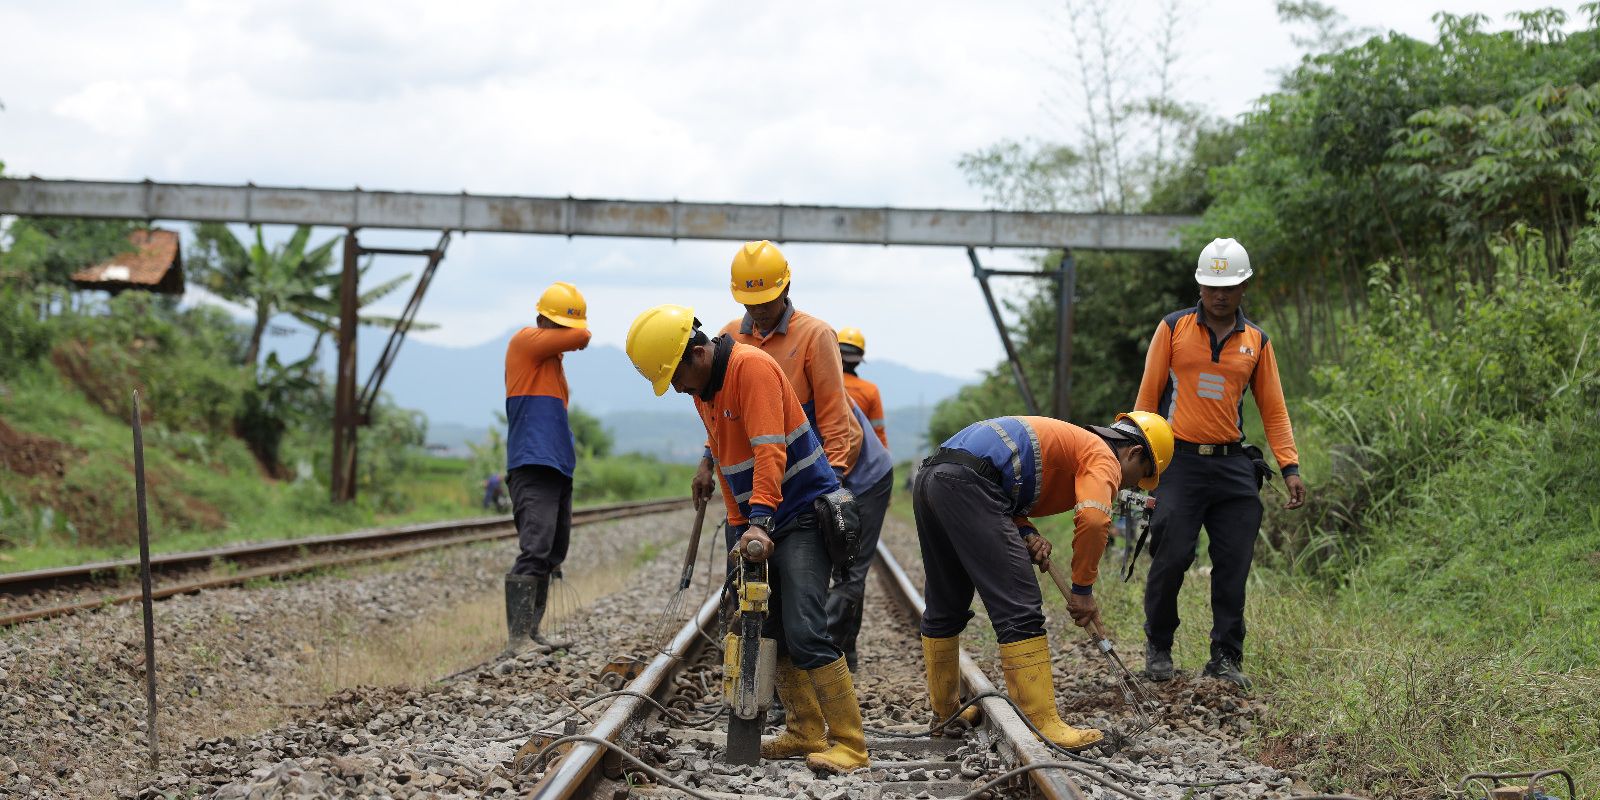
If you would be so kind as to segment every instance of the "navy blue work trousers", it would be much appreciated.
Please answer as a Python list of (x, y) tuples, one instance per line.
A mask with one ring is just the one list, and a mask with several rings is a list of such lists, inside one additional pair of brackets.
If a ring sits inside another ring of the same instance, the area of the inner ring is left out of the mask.
[(857, 639), (862, 624), (866, 581), (881, 534), (883, 524), (892, 494), (894, 477), (891, 471), (865, 492), (855, 495), (860, 518), (860, 546), (858, 556), (847, 569), (835, 568), (833, 575), (833, 581), (827, 597), (827, 614), (830, 637), (845, 655), (849, 668), (853, 670), (857, 664)]
[(506, 480), (509, 486), (515, 524), (518, 532), (519, 554), (509, 574), (527, 576), (546, 576), (559, 570), (567, 555), (571, 532), (572, 478), (554, 468), (540, 465), (529, 465), (509, 469)]
[(1046, 634), (1042, 596), (1026, 546), (1012, 517), (1009, 496), (999, 486), (963, 465), (946, 463), (924, 467), (913, 481), (913, 506), (924, 565), (926, 606), (921, 625), (922, 634), (936, 639), (959, 635), (974, 615), (970, 608), (975, 590), (982, 599), (1000, 644), (1022, 641)]
[(1200, 527), (1206, 528), (1211, 562), (1212, 656), (1226, 655), (1241, 662), (1246, 630), (1244, 615), (1247, 580), (1263, 513), (1253, 463), (1246, 455), (1206, 456), (1179, 451), (1163, 474), (1155, 494), (1157, 502), (1150, 528), (1151, 565), (1145, 586), (1145, 630), (1148, 643), (1159, 649), (1170, 649), (1179, 624), (1178, 599), (1186, 571), (1196, 559)]
[[(815, 669), (836, 661), (842, 654), (828, 635), (826, 601), (832, 564), (823, 540), (819, 521), (814, 513), (804, 512), (794, 517), (777, 530), (769, 532), (774, 542), (774, 551), (766, 561), (770, 591), (768, 616), (762, 630), (762, 637), (775, 639), (779, 657), (787, 656), (796, 668), (804, 670)], [(726, 534), (730, 552), (748, 527), (729, 525)]]

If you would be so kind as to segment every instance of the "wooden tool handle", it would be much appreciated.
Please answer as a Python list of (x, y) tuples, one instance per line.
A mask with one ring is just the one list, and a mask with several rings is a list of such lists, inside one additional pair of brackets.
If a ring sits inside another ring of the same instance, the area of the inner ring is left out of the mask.
[(685, 572), (692, 570), (696, 558), (700, 540), (702, 535), (704, 520), (709, 503), (698, 504), (691, 536), (684, 563)]
[[(1050, 559), (1046, 559), (1043, 569), (1048, 573), (1063, 596), (1066, 599), (1071, 593), (1071, 584), (1063, 578)], [(1088, 630), (1098, 639), (1110, 641), (1103, 625), (1099, 620), (1091, 620)]]

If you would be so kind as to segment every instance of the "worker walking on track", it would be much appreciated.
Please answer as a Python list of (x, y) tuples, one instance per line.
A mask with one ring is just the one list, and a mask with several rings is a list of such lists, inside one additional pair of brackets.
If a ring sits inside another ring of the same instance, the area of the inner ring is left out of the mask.
[[(827, 461), (845, 488), (855, 495), (860, 515), (860, 567), (836, 578), (829, 595), (830, 630), (853, 670), (857, 662), (855, 639), (864, 599), (866, 573), (876, 547), (893, 488), (893, 462), (885, 446), (874, 436), (865, 435), (871, 421), (851, 400), (845, 385), (836, 331), (824, 321), (797, 310), (789, 299), (792, 276), (788, 260), (771, 241), (747, 242), (734, 257), (731, 267), (731, 291), (736, 301), (745, 306), (747, 314), (726, 324), (720, 335), (763, 350), (781, 366), (814, 430), (821, 440)], [(693, 482), (695, 499), (708, 498), (713, 490), (712, 461), (708, 452)]]
[(764, 759), (805, 755), (808, 766), (841, 774), (868, 765), (860, 710), (846, 661), (826, 632), (825, 600), (831, 563), (814, 503), (840, 486), (823, 453), (823, 447), (781, 367), (766, 353), (724, 335), (708, 340), (688, 307), (662, 304), (643, 313), (633, 323), (625, 340), (628, 357), (660, 397), (668, 387), (691, 396), (706, 430), (728, 516), (728, 526), (742, 551), (749, 542), (761, 542), (770, 561), (771, 611), (762, 636), (776, 639), (778, 652), (776, 685), (788, 709), (785, 733), (761, 745)]
[(545, 290), (537, 302), (537, 322), (514, 333), (506, 351), (507, 480), (519, 542), (519, 554), (505, 580), (508, 651), (513, 651), (530, 641), (561, 648), (569, 643), (549, 640), (539, 633), (547, 609), (551, 578), (558, 577), (569, 545), (571, 522), (572, 476), (576, 465), (576, 448), (567, 413), (568, 387), (563, 368), (563, 353), (584, 349), (590, 341), (584, 298), (573, 284), (558, 281)]
[(880, 390), (875, 384), (858, 376), (857, 369), (864, 359), (865, 349), (865, 337), (861, 330), (855, 327), (840, 328), (838, 335), (839, 348), (844, 372), (843, 378), (846, 391), (857, 406), (867, 417), (873, 431), (884, 447), (888, 447), (884, 410)]
[(1150, 345), (1136, 409), (1157, 413), (1169, 420), (1176, 439), (1176, 456), (1158, 491), (1150, 531), (1152, 560), (1144, 595), (1147, 674), (1159, 682), (1173, 678), (1172, 645), (1179, 622), (1178, 597), (1185, 573), (1196, 557), (1198, 534), (1203, 524), (1209, 536), (1212, 617), (1210, 657), (1202, 673), (1249, 688), (1251, 682), (1242, 669), (1245, 629), (1244, 612), (1246, 584), (1262, 516), (1259, 489), (1270, 473), (1259, 450), (1243, 443), (1243, 398), (1246, 388), (1254, 392), (1270, 447), (1280, 466), (1288, 492), (1287, 509), (1300, 508), (1305, 503), (1306, 489), (1298, 473), (1298, 457), (1272, 346), (1263, 330), (1244, 316), (1240, 306), (1252, 269), (1247, 251), (1233, 239), (1215, 239), (1199, 255), (1196, 274), (1201, 299), (1198, 306), (1169, 314), (1158, 325)]
[(1076, 751), (1102, 739), (1100, 730), (1074, 728), (1061, 720), (1056, 706), (1041, 590), (1029, 562), (1044, 567), (1051, 554), (1051, 544), (1035, 528), (1029, 518), (1073, 511), (1075, 531), (1072, 544), (1072, 584), (1067, 607), (1076, 625), (1086, 628), (1100, 620), (1093, 588), (1110, 529), (1113, 497), (1120, 488), (1154, 488), (1172, 456), (1172, 433), (1165, 420), (1152, 413), (1119, 414), (1112, 426), (1084, 428), (1050, 417), (1010, 416), (976, 422), (949, 438), (925, 462), (913, 481), (913, 505), (926, 578), (926, 605), (921, 627), (929, 700), (938, 727), (959, 707), (959, 636), (974, 615), (970, 607), (974, 591), (981, 597), (997, 637), (1008, 693), (1023, 713), (1053, 744)]

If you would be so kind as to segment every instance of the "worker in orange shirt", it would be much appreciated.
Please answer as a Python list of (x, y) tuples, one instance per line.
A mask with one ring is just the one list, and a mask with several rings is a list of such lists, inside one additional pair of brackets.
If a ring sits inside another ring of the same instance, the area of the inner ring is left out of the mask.
[(567, 552), (571, 527), (572, 476), (576, 466), (576, 448), (567, 413), (568, 387), (563, 367), (563, 353), (584, 349), (592, 338), (586, 321), (586, 302), (574, 285), (558, 281), (544, 291), (538, 301), (536, 323), (514, 333), (506, 351), (507, 480), (519, 542), (519, 554), (505, 580), (508, 650), (514, 650), (530, 640), (559, 648), (569, 643), (548, 640), (540, 634), (552, 577), (558, 577)]
[(1050, 417), (1016, 416), (977, 421), (948, 439), (923, 464), (913, 480), (913, 504), (927, 587), (921, 633), (930, 703), (938, 726), (959, 707), (959, 636), (974, 615), (970, 608), (974, 591), (981, 597), (997, 637), (1008, 693), (1029, 720), (1055, 745), (1076, 751), (1102, 739), (1099, 730), (1074, 728), (1061, 720), (1056, 706), (1042, 598), (1030, 561), (1043, 567), (1053, 548), (1037, 531), (1030, 519), (1070, 511), (1075, 515), (1068, 613), (1081, 628), (1100, 621), (1093, 589), (1110, 531), (1113, 499), (1119, 489), (1156, 486), (1172, 455), (1172, 433), (1165, 420), (1153, 413), (1120, 414), (1110, 427), (1082, 427)]
[(775, 684), (788, 710), (783, 734), (762, 744), (763, 758), (803, 756), (810, 767), (842, 774), (868, 765), (861, 714), (845, 658), (827, 635), (825, 605), (831, 563), (814, 503), (839, 489), (838, 480), (823, 454), (823, 447), (781, 367), (761, 349), (737, 343), (727, 334), (708, 340), (689, 307), (664, 304), (643, 312), (632, 324), (625, 343), (629, 358), (659, 396), (669, 387), (693, 397), (716, 464), (730, 529), (741, 552), (751, 542), (761, 542), (769, 562), (770, 610), (762, 636), (776, 639), (778, 656)]
[(865, 336), (858, 327), (844, 327), (838, 331), (839, 348), (844, 372), (843, 379), (847, 393), (867, 417), (872, 429), (886, 449), (888, 445), (886, 431), (885, 416), (881, 394), (877, 385), (860, 377), (856, 371), (864, 359), (865, 349)]
[[(871, 424), (864, 412), (855, 406), (846, 390), (835, 329), (822, 320), (798, 310), (789, 298), (792, 276), (788, 260), (770, 241), (744, 243), (731, 263), (731, 292), (746, 309), (744, 317), (730, 321), (720, 333), (739, 343), (757, 347), (775, 359), (785, 373), (810, 423), (822, 442), (827, 460), (845, 488), (854, 494), (860, 513), (861, 558), (856, 559), (864, 569), (871, 560), (893, 489), (893, 462), (885, 446), (874, 436), (864, 435)], [(830, 594), (830, 617), (838, 616), (842, 638), (844, 620), (858, 617), (864, 600), (864, 570), (860, 581), (845, 582), (837, 574)], [(712, 495), (712, 460), (707, 452), (692, 485), (696, 499)], [(851, 669), (856, 667), (857, 656), (853, 636), (835, 642), (843, 649)]]
[(1200, 527), (1206, 527), (1210, 544), (1212, 625), (1209, 660), (1202, 673), (1248, 688), (1251, 682), (1242, 667), (1245, 632), (1244, 609), (1247, 580), (1262, 516), (1259, 489), (1271, 471), (1246, 452), (1242, 429), (1244, 392), (1253, 391), (1270, 447), (1282, 471), (1288, 492), (1287, 509), (1300, 508), (1305, 502), (1306, 488), (1299, 474), (1298, 456), (1273, 349), (1265, 332), (1242, 314), (1241, 303), (1252, 270), (1247, 250), (1233, 239), (1215, 239), (1199, 255), (1196, 276), (1201, 300), (1195, 307), (1168, 314), (1155, 329), (1135, 408), (1168, 418), (1176, 439), (1176, 455), (1156, 498), (1150, 530), (1152, 561), (1145, 588), (1146, 673), (1159, 682), (1173, 678), (1172, 644), (1179, 622), (1177, 602), (1186, 571), (1195, 559)]

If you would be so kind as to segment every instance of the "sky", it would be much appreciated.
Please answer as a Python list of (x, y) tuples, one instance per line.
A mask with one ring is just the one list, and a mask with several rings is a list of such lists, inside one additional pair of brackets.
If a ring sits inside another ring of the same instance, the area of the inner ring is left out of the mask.
[[(221, 0), (140, 3), (0, 0), (0, 158), (10, 175), (560, 196), (980, 208), (985, 199), (956, 166), (960, 155), (1007, 138), (1071, 142), (1079, 120), (1067, 77), (1078, 39), (1060, 0), (814, 2), (495, 2), (415, 0), (352, 2)], [(439, 344), (474, 345), (531, 322), (538, 293), (553, 280), (572, 280), (585, 293), (597, 342), (620, 345), (633, 316), (658, 302), (688, 303), (713, 328), (743, 312), (728, 293), (728, 265), (738, 244), (472, 234), (455, 239), (419, 315), (441, 327), (418, 336)], [(1003, 356), (963, 250), (957, 249), (788, 244), (797, 306), (838, 326), (861, 326), (873, 356), (956, 376), (973, 377)], [(1175, 95), (1226, 119), (1247, 111), (1301, 55), (1268, 0), (1185, 0)], [(1351, 24), (1429, 38), (1440, 2), (1335, 0)], [(1158, 31), (1162, 0), (1129, 0), (1112, 11), (1130, 76), (1145, 77), (1152, 67), (1140, 57)], [(1451, 13), (1482, 12), (1495, 21), (1533, 4), (1508, 0), (1453, 0)], [(367, 231), (364, 244), (430, 246), (438, 233)], [(374, 280), (417, 270), (418, 260), (383, 256), (372, 270)], [(1027, 252), (982, 252), (990, 266), (1023, 266)], [(398, 310), (405, 291), (376, 310)], [(1544, 3), (1575, 12), (1577, 2)]]

